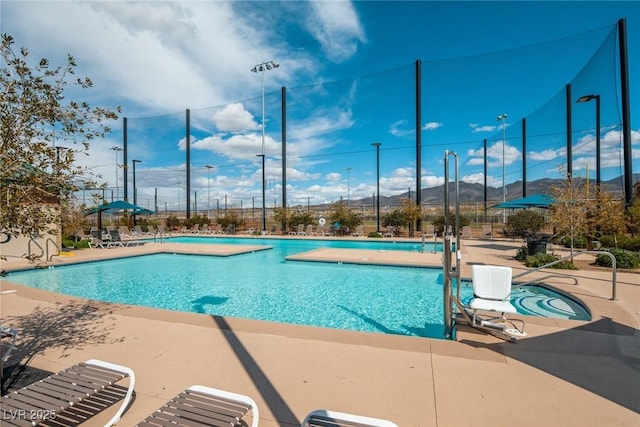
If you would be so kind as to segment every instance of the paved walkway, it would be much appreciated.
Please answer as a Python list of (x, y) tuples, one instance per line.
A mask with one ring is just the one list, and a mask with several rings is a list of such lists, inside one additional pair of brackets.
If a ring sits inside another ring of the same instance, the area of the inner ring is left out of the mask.
[[(260, 426), (295, 426), (312, 409), (325, 408), (390, 419), (402, 426), (640, 426), (640, 275), (632, 272), (617, 272), (617, 301), (612, 301), (611, 272), (605, 269), (582, 269), (571, 273), (573, 278), (554, 278), (544, 281), (582, 300), (591, 310), (593, 321), (587, 322), (526, 317), (528, 336), (514, 345), (461, 326), (455, 341), (333, 330), (102, 303), (64, 296), (11, 283), (10, 275), (1, 281), (1, 324), (16, 327), (20, 332), (20, 361), (42, 370), (55, 371), (82, 360), (97, 358), (129, 366), (136, 372), (136, 399), (118, 426), (132, 426), (179, 391), (193, 384), (203, 384), (253, 396), (260, 408)], [(469, 277), (471, 263), (511, 264), (516, 275), (525, 269), (512, 258), (518, 245), (511, 242), (474, 240), (462, 241), (462, 277)], [(223, 256), (239, 249), (158, 243), (135, 248), (78, 251), (61, 262), (80, 261), (158, 251), (188, 251)], [(409, 256), (426, 265), (440, 265), (440, 254), (399, 254), (394, 251), (365, 252), (334, 250), (314, 254), (319, 261), (405, 263)], [(101, 426), (116, 410), (111, 408), (89, 419), (83, 426)], [(0, 263), (3, 270), (21, 267), (23, 261), (11, 260)], [(248, 240), (245, 250), (255, 250)], [(584, 255), (586, 265), (591, 256)]]

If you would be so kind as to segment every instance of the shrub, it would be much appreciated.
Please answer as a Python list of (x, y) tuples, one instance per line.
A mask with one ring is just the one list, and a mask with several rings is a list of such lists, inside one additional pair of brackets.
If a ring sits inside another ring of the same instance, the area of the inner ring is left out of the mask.
[[(583, 236), (574, 236), (573, 241), (573, 247), (576, 248), (586, 248), (587, 246), (587, 238)], [(558, 243), (560, 244), (566, 248), (570, 248), (571, 246), (571, 238), (568, 236), (563, 236)]]
[[(525, 264), (528, 267), (540, 267), (555, 261), (559, 259), (557, 255), (543, 253), (539, 253), (534, 255), (526, 257)], [(553, 265), (547, 268), (558, 269), (565, 269), (576, 270), (577, 268), (572, 262), (568, 261), (564, 261)]]
[[(629, 251), (622, 249), (612, 248), (608, 250), (615, 257), (616, 261), (616, 267), (618, 268), (629, 269), (640, 268), (640, 254)], [(600, 266), (607, 267), (611, 268), (612, 264), (611, 258), (606, 255), (598, 255), (596, 259), (595, 264)]]
[(618, 236), (615, 237), (612, 235), (601, 236), (600, 241), (601, 245), (606, 248), (614, 248), (625, 249), (630, 251), (639, 252), (640, 250), (640, 237)]
[(532, 235), (540, 231), (546, 221), (543, 215), (535, 211), (526, 209), (527, 210), (520, 210), (510, 216), (507, 221), (507, 229), (517, 236), (524, 238), (527, 236)]
[(381, 238), (382, 236), (382, 234), (377, 232), (378, 231), (371, 231), (373, 232), (369, 232), (368, 237), (371, 238)]
[(514, 258), (519, 261), (526, 261), (528, 254), (528, 249), (526, 246), (522, 246), (519, 248), (518, 249)]

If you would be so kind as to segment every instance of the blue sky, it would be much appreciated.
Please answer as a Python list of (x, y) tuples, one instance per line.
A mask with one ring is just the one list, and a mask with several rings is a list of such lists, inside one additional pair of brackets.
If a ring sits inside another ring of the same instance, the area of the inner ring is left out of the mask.
[[(486, 138), (489, 155), (488, 181), (492, 187), (502, 187), (503, 157), (506, 184), (522, 179), (521, 119), (527, 117), (528, 180), (561, 176), (558, 165), (566, 163), (565, 85), (572, 81), (572, 99), (588, 93), (602, 94), (603, 181), (621, 175), (620, 115), (617, 74), (613, 73), (610, 32), (619, 18), (627, 18), (633, 137), (633, 171), (640, 172), (640, 89), (637, 77), (640, 67), (640, 1), (435, 2), (334, 1), (290, 2), (159, 1), (155, 2), (3, 1), (0, 5), (2, 31), (30, 49), (33, 58), (46, 57), (54, 64), (63, 64), (68, 52), (78, 61), (77, 74), (89, 76), (95, 84), (91, 91), (68, 91), (68, 98), (87, 100), (93, 106), (121, 106), (128, 121), (128, 159), (143, 160), (135, 166), (139, 205), (152, 208), (156, 190), (160, 209), (185, 208), (185, 109), (191, 109), (191, 191), (197, 193), (197, 209), (213, 208), (226, 197), (230, 206), (259, 206), (261, 196), (262, 104), (261, 74), (249, 72), (257, 64), (274, 59), (281, 67), (264, 73), (267, 205), (280, 204), (282, 186), (280, 88), (287, 87), (287, 196), (289, 205), (326, 203), (349, 197), (352, 201), (371, 196), (376, 190), (375, 150), (371, 143), (381, 141), (380, 192), (387, 196), (415, 190), (415, 61), (422, 61), (422, 188), (442, 184), (444, 149), (458, 153), (461, 162), (460, 177), (469, 182), (484, 182), (481, 151)], [(78, 156), (78, 162), (100, 175), (119, 199), (123, 195), (122, 154), (110, 149), (122, 145), (122, 120), (117, 121), (108, 140), (94, 142), (88, 156)], [(573, 173), (595, 175), (594, 125), (595, 108), (593, 104), (573, 104)], [(582, 75), (577, 75), (599, 48), (603, 50)], [(495, 117), (506, 112), (504, 152), (501, 123)], [(129, 166), (129, 198), (132, 194), (132, 178)]]

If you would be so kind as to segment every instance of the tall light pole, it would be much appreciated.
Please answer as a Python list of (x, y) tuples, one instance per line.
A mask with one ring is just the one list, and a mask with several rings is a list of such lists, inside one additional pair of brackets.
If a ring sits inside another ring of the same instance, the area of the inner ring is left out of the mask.
[(207, 168), (207, 214), (210, 218), (210, 170), (214, 167), (211, 165), (206, 164), (204, 168)]
[[(502, 122), (502, 132), (503, 136), (502, 141), (502, 201), (505, 202), (506, 200), (506, 196), (505, 173), (505, 156), (506, 134), (506, 128), (505, 121), (507, 117), (507, 113), (497, 116), (497, 120)], [(506, 208), (503, 212), (503, 222), (507, 223), (506, 222)]]
[(115, 172), (116, 194), (115, 196), (117, 200), (118, 198), (118, 188), (119, 190), (118, 181), (118, 166), (119, 168), (118, 159), (118, 152), (123, 150), (122, 148), (115, 146), (111, 146), (111, 150), (115, 151), (116, 160), (115, 163)]
[(348, 167), (344, 170), (346, 170), (348, 178), (348, 182), (347, 180), (348, 185), (347, 190), (348, 190), (347, 195), (347, 204), (349, 208), (350, 206), (350, 175), (351, 167)]
[(377, 224), (377, 232), (380, 233), (380, 173), (380, 148), (381, 142), (375, 142), (370, 145), (376, 147), (376, 178), (377, 194), (376, 198)]
[[(138, 163), (142, 161), (133, 159), (132, 162), (133, 183), (133, 204), (137, 206), (137, 198), (136, 179), (136, 163)], [(133, 224), (135, 227), (136, 223), (136, 216), (134, 211), (133, 220)]]
[(279, 64), (273, 61), (267, 61), (256, 65), (250, 70), (254, 73), (261, 72), (262, 94), (262, 146), (260, 155), (262, 158), (262, 231), (266, 233), (266, 214), (265, 173), (265, 102), (264, 79), (264, 72), (268, 70), (274, 69), (279, 67)]
[(596, 136), (596, 188), (600, 188), (601, 178), (601, 149), (600, 130), (601, 126), (600, 119), (601, 121), (600, 104), (600, 95), (596, 94), (592, 94), (588, 95), (582, 96), (577, 99), (577, 103), (583, 103), (588, 102), (595, 99), (596, 103), (596, 128), (595, 132)]

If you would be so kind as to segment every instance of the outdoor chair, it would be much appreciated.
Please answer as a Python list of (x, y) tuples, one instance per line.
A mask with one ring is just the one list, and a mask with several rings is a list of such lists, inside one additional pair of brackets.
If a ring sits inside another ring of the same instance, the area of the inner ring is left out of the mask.
[(1, 343), (0, 352), (1, 356), (0, 358), (1, 362), (5, 362), (9, 359), (10, 355), (15, 348), (15, 345), (17, 337), (17, 331), (14, 329), (8, 327), (0, 326), (0, 335)]
[(146, 241), (138, 240), (122, 240), (118, 230), (112, 230), (109, 232), (110, 238), (110, 243), (114, 245), (120, 244), (120, 246), (126, 247), (137, 246), (146, 244)]
[(122, 242), (115, 242), (108, 240), (103, 240), (101, 231), (97, 229), (92, 229), (90, 233), (91, 233), (91, 239), (89, 242), (89, 246), (92, 250), (95, 246), (102, 249), (107, 249), (117, 247), (122, 247), (124, 246)]
[(461, 238), (466, 239), (470, 239), (473, 237), (472, 234), (472, 228), (469, 226), (464, 226), (462, 227)]
[(397, 424), (387, 420), (362, 416), (339, 412), (321, 409), (312, 411), (306, 416), (301, 425), (303, 427), (398, 427)]
[(435, 226), (431, 224), (428, 225), (427, 224), (424, 233), (423, 231), (423, 236), (426, 238), (434, 238), (436, 234), (435, 230)]
[(315, 234), (313, 231), (313, 225), (309, 224), (310, 225), (307, 225), (305, 233), (306, 236), (311, 236)]
[(483, 225), (482, 234), (482, 238), (487, 239), (493, 239), (492, 225)]
[[(93, 359), (70, 367), (20, 389), (9, 393), (1, 398), (3, 415), (3, 425), (10, 426), (31, 425), (35, 426), (46, 422), (47, 425), (59, 425), (65, 417), (64, 411), (74, 407), (83, 406), (83, 415), (87, 413), (84, 409), (91, 409), (89, 413), (98, 411), (105, 406), (103, 401), (92, 403), (86, 402), (92, 397), (104, 396), (105, 400), (113, 399), (114, 393), (110, 393), (107, 389), (124, 379), (129, 377), (129, 384), (122, 403), (114, 416), (104, 426), (110, 426), (118, 422), (131, 400), (135, 382), (135, 374), (130, 368), (98, 360)], [(77, 418), (76, 414), (69, 414), (70, 419)], [(87, 404), (87, 408), (79, 403)], [(21, 418), (18, 414), (25, 414)]]
[(360, 237), (364, 236), (364, 228), (362, 225), (358, 225), (357, 227), (356, 225), (356, 231), (353, 233), (352, 234), (353, 237)]
[(305, 228), (304, 224), (298, 224), (297, 229), (296, 235), (305, 235)]
[(383, 237), (388, 237), (393, 238), (394, 236), (394, 228), (390, 226), (388, 227), (387, 227), (383, 234)]
[(184, 426), (234, 426), (239, 425), (248, 426), (245, 417), (251, 410), (251, 427), (257, 427), (259, 420), (259, 410), (254, 400), (247, 396), (226, 391), (198, 385), (194, 385), (180, 393), (144, 420), (137, 426), (173, 426), (177, 427)]
[[(512, 268), (504, 266), (484, 265), (472, 265), (472, 282), (474, 298), (469, 302), (469, 308), (472, 312), (472, 323), (474, 326), (489, 327), (506, 330), (506, 325), (505, 323), (508, 319), (504, 317), (505, 313), (517, 314), (517, 310), (510, 302), (512, 283)], [(483, 318), (478, 315), (478, 311), (483, 312), (501, 313), (497, 316), (493, 316), (489, 318)], [(521, 329), (516, 329), (516, 332), (524, 333), (524, 321)]]

